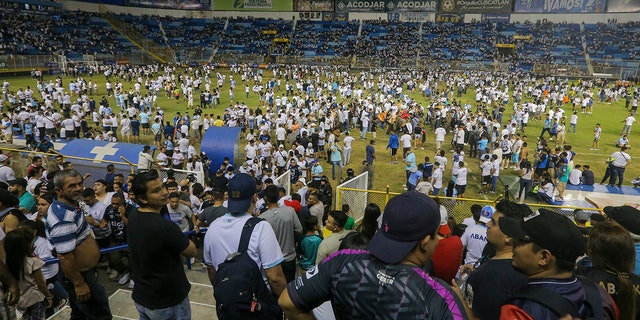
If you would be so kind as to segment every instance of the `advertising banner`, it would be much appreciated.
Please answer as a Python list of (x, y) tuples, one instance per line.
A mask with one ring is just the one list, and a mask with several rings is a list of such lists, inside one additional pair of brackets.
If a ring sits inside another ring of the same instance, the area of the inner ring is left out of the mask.
[(496, 23), (510, 23), (510, 14), (482, 14), (481, 19), (483, 22)]
[(211, 0), (145, 0), (124, 0), (124, 3), (128, 6), (148, 7), (155, 8), (170, 9), (193, 10), (211, 10)]
[(293, 0), (214, 0), (213, 5), (213, 10), (218, 11), (265, 11), (288, 12), (293, 11)]
[(627, 12), (640, 12), (640, 0), (607, 0), (607, 12), (618, 12), (622, 13)]
[(464, 21), (464, 14), (452, 13), (438, 13), (435, 18), (435, 22), (444, 23), (463, 23)]
[(301, 12), (332, 12), (335, 10), (334, 5), (334, 0), (294, 0), (293, 7), (294, 11)]
[(387, 14), (389, 22), (390, 21), (415, 22), (428, 22), (430, 17), (432, 13), (420, 12), (394, 12)]
[(596, 13), (605, 12), (606, 4), (606, 0), (515, 0), (514, 12), (521, 13)]
[(358, 0), (336, 0), (335, 8), (336, 12), (415, 12), (435, 12), (437, 9), (437, 0)]
[(440, 0), (440, 8), (439, 12), (444, 13), (510, 13), (512, 8), (512, 4), (511, 0)]

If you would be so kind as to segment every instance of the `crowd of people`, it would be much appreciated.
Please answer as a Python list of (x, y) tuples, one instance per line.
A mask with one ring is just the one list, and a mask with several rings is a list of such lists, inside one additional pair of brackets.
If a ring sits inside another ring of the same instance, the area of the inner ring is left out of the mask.
[[(467, 247), (465, 265), (476, 264), (483, 256), (504, 258), (514, 251), (513, 265), (524, 272), (517, 282), (559, 291), (566, 287), (580, 294), (569, 297), (575, 305), (594, 303), (583, 296), (593, 288), (572, 276), (575, 260), (586, 252), (583, 236), (566, 218), (542, 210), (533, 213), (527, 206), (511, 202), (473, 212), (475, 220), (464, 223), (470, 230), (462, 232), (455, 222), (449, 227), (449, 213), (426, 195), (464, 196), (470, 169), (481, 172), (482, 192), (494, 193), (502, 170), (522, 172), (521, 196), (537, 185), (539, 200), (557, 205), (567, 183), (595, 183), (586, 165), (574, 164), (575, 152), (565, 138), (577, 130), (584, 135), (593, 133), (595, 150), (603, 129), (580, 127), (579, 116), (599, 111), (594, 104), (601, 90), (628, 101), (629, 116), (622, 120), (622, 134), (631, 133), (639, 95), (637, 87), (583, 80), (578, 82), (520, 74), (424, 70), (351, 73), (338, 67), (273, 66), (273, 78), (249, 66), (232, 66), (228, 75), (208, 66), (197, 68), (153, 65), (140, 67), (106, 66), (91, 70), (108, 78), (105, 87), (96, 87), (90, 77), (79, 74), (71, 80), (36, 80), (34, 88), (15, 90), (7, 80), (3, 85), (3, 100), (10, 104), (1, 121), (5, 141), (12, 140), (14, 133), (22, 132), (35, 150), (45, 152), (52, 148), (51, 139), (115, 139), (136, 142), (140, 134), (152, 137), (160, 151), (152, 158), (147, 147), (141, 152), (140, 173), (124, 177), (110, 169), (91, 189), (82, 185), (82, 175), (61, 157), (52, 160), (35, 156), (24, 178), (14, 176), (9, 156), (0, 155), (0, 180), (8, 185), (3, 222), (7, 237), (38, 211), (44, 224), (44, 236), (56, 250), (60, 263), (58, 293), (41, 288), (38, 302), (18, 309), (39, 314), (69, 298), (73, 313), (96, 318), (110, 318), (108, 303), (96, 277), (96, 266), (109, 267), (109, 278), (133, 287), (133, 299), (142, 318), (155, 319), (170, 311), (175, 319), (189, 319), (188, 285), (182, 263), (196, 256), (195, 244), (202, 242), (203, 258), (219, 304), (235, 286), (225, 286), (216, 275), (227, 256), (240, 247), (244, 225), (248, 222), (256, 236), (246, 236), (246, 253), (259, 267), (267, 287), (252, 305), (279, 313), (274, 294), (289, 318), (306, 318), (313, 308), (322, 317), (333, 309), (336, 317), (370, 317), (375, 296), (366, 294), (372, 286), (392, 289), (409, 282), (417, 286), (380, 306), (380, 312), (407, 309), (399, 318), (427, 310), (444, 318), (458, 318), (472, 313), (491, 320), (502, 305), (503, 315), (528, 313), (534, 318), (546, 318), (551, 309), (541, 309), (530, 295), (509, 302), (505, 298), (520, 288), (515, 286), (491, 303), (494, 314), (486, 316), (476, 308), (486, 303), (474, 302), (473, 273), (448, 287), (462, 263), (462, 247)], [(371, 188), (376, 165), (381, 161), (402, 162), (406, 176), (400, 179), (409, 191), (389, 202), (384, 212), (369, 204), (362, 223), (356, 226), (347, 206), (334, 211), (332, 186), (354, 176), (353, 169), (343, 177), (343, 167), (351, 162), (353, 143), (358, 139), (366, 141), (364, 169), (369, 172)], [(160, 180), (152, 167), (201, 170), (209, 166), (196, 147), (203, 131), (212, 126), (242, 127), (242, 164), (228, 159), (203, 182)], [(623, 146), (609, 157), (610, 184), (620, 186), (631, 158)], [(162, 95), (188, 107), (171, 118), (158, 104)], [(616, 318), (613, 301), (603, 294), (596, 318)], [(100, 256), (97, 249), (128, 242), (131, 251)], [(292, 195), (273, 183), (278, 175), (289, 170)], [(426, 139), (437, 144), (436, 152), (422, 161), (415, 154), (425, 146)], [(437, 260), (439, 242), (447, 243), (457, 229), (458, 241)], [(355, 235), (346, 252), (334, 254), (354, 228), (366, 237)], [(547, 238), (534, 233), (544, 224), (562, 227)], [(376, 134), (387, 135), (391, 157), (383, 155)], [(626, 265), (614, 270), (622, 282), (632, 278)], [(483, 232), (501, 230), (503, 238), (492, 244)], [(542, 122), (542, 131), (530, 133), (529, 121)], [(249, 106), (241, 100), (250, 96), (259, 97), (257, 106)], [(548, 287), (538, 273), (560, 280)], [(629, 306), (616, 300), (624, 315), (634, 315)], [(149, 247), (148, 240), (165, 233), (164, 240)], [(331, 284), (335, 275), (344, 275), (344, 286)], [(304, 270), (309, 274), (300, 285), (293, 279)], [(350, 287), (365, 275), (373, 282)], [(210, 228), (203, 240), (198, 234), (200, 226)], [(488, 241), (497, 252), (482, 253)], [(571, 316), (584, 318), (589, 312), (581, 309)], [(222, 95), (232, 103), (219, 108)], [(235, 312), (218, 305), (217, 313)], [(426, 103), (418, 103), (414, 97), (424, 95)], [(352, 288), (362, 296), (344, 294)], [(267, 223), (249, 219), (253, 216), (262, 217)], [(319, 305), (331, 299), (333, 307)], [(434, 265), (422, 270), (430, 259)], [(11, 289), (11, 278), (3, 277)], [(471, 92), (475, 99), (463, 99)], [(403, 300), (410, 296), (421, 300)]]
[[(297, 192), (288, 197), (284, 189), (273, 184), (270, 174), (233, 173), (228, 180), (223, 170), (205, 184), (186, 179), (178, 181), (171, 175), (163, 181), (155, 170), (143, 170), (125, 177), (109, 169), (93, 186), (84, 186), (82, 174), (74, 169), (61, 156), (52, 160), (34, 156), (29, 171), (47, 170), (46, 177), (29, 191), (32, 182), (20, 177), (0, 184), (0, 235), (5, 263), (0, 263), (0, 278), (8, 298), (3, 300), (3, 319), (16, 319), (16, 311), (26, 319), (42, 319), (68, 302), (72, 318), (112, 319), (112, 310), (97, 273), (106, 271), (110, 279), (133, 289), (132, 298), (141, 319), (191, 319), (190, 288), (183, 266), (201, 257), (214, 290), (218, 317), (243, 318), (257, 315), (269, 319), (280, 319), (283, 313), (290, 319), (374, 318), (384, 315), (399, 319), (429, 315), (441, 319), (589, 319), (637, 319), (640, 296), (634, 288), (640, 284), (632, 234), (640, 234), (639, 210), (629, 206), (604, 208), (607, 217), (576, 210), (572, 219), (543, 208), (534, 211), (526, 205), (502, 199), (495, 207), (473, 204), (470, 218), (459, 222), (436, 200), (418, 191), (408, 191), (390, 199), (384, 210), (372, 203), (365, 208), (362, 221), (356, 224), (348, 206), (333, 211), (322, 193), (327, 181), (299, 181)], [(100, 254), (100, 249), (127, 244), (128, 250)]]

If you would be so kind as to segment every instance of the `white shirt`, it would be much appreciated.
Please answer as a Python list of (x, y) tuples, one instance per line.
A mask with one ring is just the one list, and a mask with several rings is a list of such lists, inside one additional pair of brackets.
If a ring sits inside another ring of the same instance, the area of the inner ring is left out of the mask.
[(345, 149), (350, 148), (351, 148), (352, 142), (355, 141), (355, 138), (351, 136), (346, 136), (343, 141)]
[(400, 138), (401, 143), (402, 141), (403, 148), (410, 148), (412, 144), (412, 140), (410, 135), (408, 134), (403, 134)]
[(621, 151), (619, 151), (611, 154), (611, 157), (615, 158), (614, 159), (612, 163), (613, 166), (620, 167), (624, 168), (628, 163), (631, 159), (630, 155), (625, 152)]
[(444, 128), (440, 127), (435, 130), (436, 141), (440, 141), (440, 142), (444, 141), (446, 133), (446, 131)]
[(464, 262), (466, 264), (473, 264), (482, 256), (482, 252), (487, 242), (486, 238), (487, 232), (487, 227), (481, 224), (475, 224), (467, 227), (461, 238), (463, 246), (467, 248), (467, 255)]
[(456, 185), (458, 185), (462, 186), (467, 184), (467, 179), (468, 169), (465, 167), (461, 167), (463, 168), (458, 168), (456, 172), (457, 176)]

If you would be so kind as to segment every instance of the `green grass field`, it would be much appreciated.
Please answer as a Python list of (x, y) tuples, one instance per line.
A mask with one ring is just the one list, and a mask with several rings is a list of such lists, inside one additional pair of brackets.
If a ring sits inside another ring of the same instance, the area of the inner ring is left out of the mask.
[[(615, 145), (623, 126), (621, 122), (628, 114), (624, 107), (624, 100), (610, 104), (594, 102), (593, 114), (579, 114), (577, 134), (567, 133), (565, 143), (571, 145), (577, 154), (574, 164), (590, 164), (598, 183), (604, 173), (605, 161), (612, 152), (620, 150)], [(402, 192), (405, 179), (404, 166), (401, 161), (397, 164), (390, 164), (390, 153), (385, 150), (388, 138), (385, 134), (385, 130), (377, 130), (376, 152), (377, 156), (373, 190), (386, 190), (387, 185), (392, 192)], [(172, 118), (177, 111), (186, 112), (187, 101), (182, 97), (178, 102), (173, 98), (167, 98), (163, 92), (158, 99), (158, 104), (165, 112), (165, 117)], [(471, 171), (466, 194), (466, 198), (485, 198), (478, 194), (480, 179), (477, 162), (465, 159), (467, 166)], [(365, 154), (365, 147), (371, 137), (369, 132), (367, 140), (358, 140), (354, 141), (351, 164), (343, 170), (351, 167), (359, 174)], [(239, 82), (234, 92), (236, 101), (244, 102), (251, 108), (265, 108), (260, 103), (258, 96), (251, 93), (249, 98), (245, 99), (244, 87)], [(535, 141), (542, 128), (542, 122), (531, 119), (525, 133), (528, 137), (530, 150), (535, 150)], [(429, 155), (432, 160), (436, 149), (433, 132), (428, 132), (424, 150), (418, 149), (416, 155), (419, 161)], [(229, 85), (228, 80), (221, 92), (221, 105), (213, 109), (205, 109), (204, 113), (222, 114), (226, 106), (230, 105), (229, 94)], [(28, 77), (9, 78), (11, 92), (27, 86), (36, 87), (36, 81)], [(593, 139), (593, 129), (596, 123), (601, 123), (603, 130), (599, 151), (589, 150)], [(93, 96), (97, 102), (106, 93), (104, 76), (98, 75), (91, 78), (99, 84), (99, 92)], [(624, 184), (629, 184), (629, 181), (640, 174), (640, 170), (633, 162), (626, 171)], [(406, 92), (419, 103), (427, 103), (426, 99), (419, 94)], [(468, 94), (458, 101), (474, 101), (473, 90), (468, 90)], [(141, 144), (152, 144), (152, 136), (141, 136)], [(630, 144), (634, 145), (638, 129), (633, 129), (630, 135)], [(445, 171), (445, 182), (449, 180), (451, 173), (450, 164)], [(503, 170), (502, 175), (516, 175), (515, 170)], [(264, 71), (264, 81), (270, 80), (271, 71)], [(572, 106), (568, 104), (564, 107), (568, 116), (571, 112)], [(509, 119), (513, 110), (507, 110), (503, 119)], [(123, 87), (127, 89), (134, 84), (123, 81)], [(193, 95), (195, 105), (199, 100), (199, 92)], [(230, 74), (228, 69), (215, 70), (224, 74)], [(636, 153), (634, 147), (628, 151), (633, 158)], [(325, 172), (330, 173), (331, 167), (324, 163)], [(62, 81), (67, 89), (69, 77)], [(450, 132), (446, 138), (446, 144), (451, 140)], [(45, 80), (52, 79), (56, 76), (45, 76)], [(115, 99), (111, 97), (110, 104), (115, 105)], [(451, 162), (451, 154), (447, 152), (447, 156)], [(550, 141), (549, 146), (554, 147), (554, 142)], [(332, 185), (336, 185), (337, 181), (332, 181)], [(353, 135), (359, 137), (354, 130)], [(468, 154), (468, 146), (464, 151)], [(284, 91), (275, 94), (282, 95)], [(448, 144), (444, 145), (447, 151)]]

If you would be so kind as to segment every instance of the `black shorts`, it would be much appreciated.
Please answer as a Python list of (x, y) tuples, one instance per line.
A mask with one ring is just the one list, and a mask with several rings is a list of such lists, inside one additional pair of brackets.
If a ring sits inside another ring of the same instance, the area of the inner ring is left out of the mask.
[(139, 128), (137, 129), (132, 129), (132, 135), (134, 136), (138, 136), (140, 135), (140, 131)]
[(455, 188), (459, 197), (462, 194), (464, 194), (466, 190), (466, 185), (457, 185), (456, 183)]
[(142, 128), (147, 129), (150, 127), (149, 124), (150, 123), (142, 123), (141, 126), (142, 124)]
[(394, 156), (398, 153), (397, 152), (398, 148), (391, 148), (391, 155)]
[(73, 138), (75, 135), (75, 130), (65, 130), (65, 136), (68, 138)]
[(492, 176), (490, 175), (486, 175), (488, 176), (482, 176), (482, 183), (483, 185), (490, 184), (491, 184), (492, 180)]
[(154, 137), (154, 141), (158, 141), (158, 142), (162, 141), (162, 134), (156, 134)]

